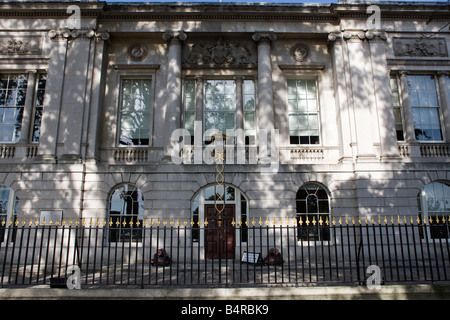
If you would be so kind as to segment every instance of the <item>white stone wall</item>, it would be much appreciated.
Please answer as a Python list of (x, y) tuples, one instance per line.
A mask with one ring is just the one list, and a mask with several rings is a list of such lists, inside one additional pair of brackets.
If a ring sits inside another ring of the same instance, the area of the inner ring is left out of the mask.
[[(200, 36), (213, 41), (220, 35), (250, 41), (255, 32), (268, 32), (278, 35), (270, 44), (270, 51), (274, 128), (281, 131), (281, 163), (277, 174), (262, 176), (259, 165), (225, 165), (225, 182), (238, 188), (249, 198), (250, 217), (295, 217), (295, 193), (305, 182), (317, 182), (329, 192), (331, 216), (402, 215), (418, 215), (417, 195), (428, 182), (450, 180), (449, 156), (420, 157), (415, 144), (407, 145), (412, 155), (401, 158), (395, 138), (388, 77), (388, 71), (403, 71), (450, 72), (449, 57), (398, 57), (393, 50), (393, 39), (397, 37), (416, 38), (424, 34), (432, 36), (442, 24), (443, 19), (435, 19), (427, 26), (425, 18), (416, 19), (414, 15), (403, 21), (387, 17), (382, 24), (382, 32), (373, 36), (366, 30), (363, 7), (348, 5), (360, 14), (356, 19), (344, 14), (348, 8), (344, 5), (335, 9), (343, 14), (339, 22), (334, 19), (325, 5), (312, 14), (309, 8), (302, 13), (313, 17), (305, 22), (277, 18), (272, 22), (222, 19), (201, 21), (124, 19), (126, 9), (115, 8), (120, 18), (96, 17), (101, 4), (79, 4), (92, 15), (83, 20), (83, 34), (64, 35), (65, 15), (52, 19), (29, 12), (25, 20), (10, 16), (0, 20), (0, 38), (13, 38), (34, 35), (42, 39), (41, 55), (0, 55), (0, 73), (35, 69), (49, 73), (41, 140), (36, 157), (25, 158), (26, 143), (15, 146), (15, 156), (0, 158), (0, 183), (12, 188), (19, 199), (18, 215), (26, 217), (38, 217), (41, 210), (63, 210), (64, 217), (108, 217), (108, 195), (120, 184), (131, 183), (140, 188), (144, 197), (144, 217), (191, 218), (191, 200), (200, 189), (214, 182), (215, 167), (205, 165), (175, 165), (162, 161), (168, 127), (176, 125), (167, 119), (168, 98), (166, 88), (169, 73), (168, 62), (169, 46), (162, 36), (167, 31), (184, 31), (188, 38)], [(152, 108), (151, 142), (143, 161), (119, 161), (113, 158), (117, 140), (120, 76), (152, 75), (154, 96)], [(286, 77), (307, 75), (317, 77), (319, 90), (321, 141), (320, 146), (307, 146), (323, 151), (323, 158), (290, 159), (290, 149), (301, 149), (306, 147), (289, 145), (286, 88)], [(147, 56), (140, 62), (131, 61), (127, 49), (134, 43), (144, 43), (148, 51)], [(297, 43), (308, 45), (311, 57), (304, 63), (293, 60), (290, 50)], [(232, 75), (234, 70), (204, 69), (181, 69), (181, 74)], [(251, 75), (258, 79), (257, 66), (249, 70), (236, 69), (237, 73)], [(450, 36), (446, 29), (435, 37), (446, 38), (447, 52), (450, 52)], [(34, 11), (55, 11), (51, 5), (43, 7), (36, 5)], [(402, 11), (401, 4), (388, 9), (395, 14)], [(448, 10), (431, 6), (427, 10), (442, 10), (442, 15), (448, 14)], [(20, 10), (13, 6), (5, 9), (8, 14)], [(442, 113), (449, 112), (450, 105), (441, 105)], [(328, 16), (322, 20), (312, 19), (320, 14)], [(271, 14), (260, 10), (254, 8), (256, 14)], [(64, 9), (64, 4), (58, 4), (57, 10)], [(278, 10), (292, 11), (289, 6)]]

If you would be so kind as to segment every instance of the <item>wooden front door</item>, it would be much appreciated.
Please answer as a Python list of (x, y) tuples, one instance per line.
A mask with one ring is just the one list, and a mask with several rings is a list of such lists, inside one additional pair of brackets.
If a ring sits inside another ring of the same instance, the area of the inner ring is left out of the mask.
[(221, 215), (222, 222), (219, 227), (219, 218), (216, 214), (215, 205), (211, 204), (207, 204), (205, 207), (205, 213), (208, 223), (208, 224), (205, 230), (206, 259), (216, 259), (220, 258), (227, 259), (234, 259), (235, 253), (235, 229), (232, 223), (233, 219), (235, 216), (235, 205), (226, 205)]

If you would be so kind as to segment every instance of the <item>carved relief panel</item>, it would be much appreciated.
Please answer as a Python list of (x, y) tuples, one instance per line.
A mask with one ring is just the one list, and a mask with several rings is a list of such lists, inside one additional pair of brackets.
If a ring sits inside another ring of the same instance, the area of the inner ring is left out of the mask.
[(227, 40), (221, 37), (211, 40), (190, 40), (185, 43), (183, 55), (183, 63), (194, 66), (209, 67), (249, 67), (257, 64), (257, 52), (256, 45), (253, 41)]
[(393, 38), (393, 47), (395, 56), (412, 57), (447, 57), (448, 55), (447, 46), (445, 38)]
[(42, 38), (39, 36), (24, 36), (17, 37), (11, 36), (0, 36), (0, 55), (16, 56), (29, 55), (40, 55), (42, 50)]

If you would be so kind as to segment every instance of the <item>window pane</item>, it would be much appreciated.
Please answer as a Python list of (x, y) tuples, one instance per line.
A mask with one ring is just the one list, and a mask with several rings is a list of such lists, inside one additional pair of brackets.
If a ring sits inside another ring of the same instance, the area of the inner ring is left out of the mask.
[[(317, 92), (316, 81), (313, 79), (288, 79), (287, 83), (288, 87), (288, 108), (291, 113), (289, 115), (290, 143), (293, 144), (314, 144), (319, 143), (319, 136), (318, 132), (319, 126), (319, 115), (317, 99)], [(295, 135), (299, 135), (296, 138)]]
[(109, 198), (109, 214), (112, 225), (110, 226), (109, 239), (112, 242), (138, 242), (142, 241), (142, 229), (144, 201), (141, 191), (135, 186), (130, 184), (126, 184), (116, 188)]
[(23, 109), (26, 97), (27, 81), (27, 74), (2, 74), (0, 77), (0, 109), (2, 109), (0, 113), (0, 142), (17, 142), (20, 138), (21, 129), (22, 125)]
[(403, 141), (404, 139), (403, 126), (403, 119), (401, 109), (400, 94), (396, 75), (391, 75), (390, 78), (391, 95), (395, 122), (395, 127), (397, 139), (397, 141)]
[(255, 129), (255, 118), (254, 120), (255, 115), (254, 112), (245, 112), (244, 117), (244, 126), (245, 130), (251, 130)]
[(213, 129), (225, 133), (227, 129), (235, 129), (235, 111), (236, 107), (235, 98), (235, 88), (234, 81), (230, 80), (207, 80), (205, 83), (205, 91), (204, 112), (203, 116), (204, 122), (204, 131)]
[(120, 120), (120, 138), (119, 143), (127, 145), (148, 145), (149, 142), (151, 95), (151, 79), (122, 79), (122, 98)]
[(327, 192), (320, 186), (314, 183), (307, 183), (300, 188), (297, 192), (296, 199), (296, 207), (298, 226), (298, 232), (297, 236), (298, 240), (307, 241), (330, 241), (330, 230), (329, 223), (327, 226), (326, 221), (330, 221), (329, 214), (329, 201)]

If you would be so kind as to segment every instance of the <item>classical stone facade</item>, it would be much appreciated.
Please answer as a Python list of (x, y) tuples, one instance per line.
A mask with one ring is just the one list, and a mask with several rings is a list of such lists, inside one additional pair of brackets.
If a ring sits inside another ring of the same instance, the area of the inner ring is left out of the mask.
[[(90, 1), (73, 3), (80, 12), (80, 28), (69, 29), (67, 24), (71, 13), (66, 2), (13, 2), (0, 3), (1, 136), (0, 173), (4, 217), (35, 218), (40, 216), (109, 218), (114, 215), (131, 214), (140, 218), (205, 218), (210, 187), (216, 183), (216, 165), (207, 163), (208, 139), (202, 136), (207, 129), (234, 130), (227, 133), (227, 154), (223, 174), (236, 220), (245, 217), (356, 216), (448, 214), (450, 171), (450, 108), (449, 5), (445, 3), (410, 4), (389, 2), (376, 4), (380, 12), (378, 28), (373, 30), (368, 23), (367, 3), (263, 5), (214, 3), (190, 4), (120, 4)], [(184, 137), (184, 145), (172, 137), (178, 128), (185, 128), (194, 138)], [(431, 213), (430, 200), (441, 206)], [(133, 205), (124, 200), (129, 195)]]

